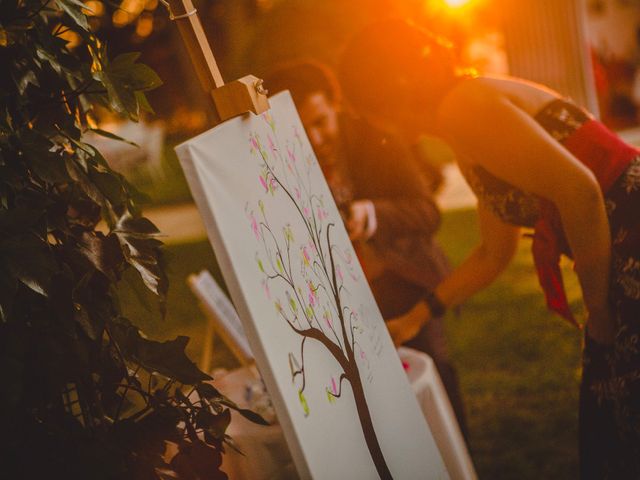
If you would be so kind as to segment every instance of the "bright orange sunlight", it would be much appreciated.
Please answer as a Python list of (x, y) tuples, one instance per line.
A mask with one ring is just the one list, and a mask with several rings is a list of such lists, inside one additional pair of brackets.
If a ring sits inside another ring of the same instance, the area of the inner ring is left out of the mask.
[(452, 8), (459, 7), (460, 7), (471, 1), (472, 0), (445, 0), (445, 3), (450, 7), (454, 7)]
[(473, 5), (479, 2), (476, 0), (424, 0), (424, 9), (432, 14), (438, 12), (445, 14), (454, 14), (458, 15), (468, 10)]

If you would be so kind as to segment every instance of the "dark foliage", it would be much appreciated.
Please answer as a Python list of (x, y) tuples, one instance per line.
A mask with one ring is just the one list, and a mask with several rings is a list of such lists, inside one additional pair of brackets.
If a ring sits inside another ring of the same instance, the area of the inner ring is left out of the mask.
[[(158, 230), (137, 209), (142, 196), (120, 175), (111, 169), (97, 150), (83, 141), (82, 133), (91, 127), (91, 105), (100, 104), (136, 121), (143, 110), (151, 111), (144, 92), (162, 84), (156, 74), (131, 53), (108, 59), (106, 48), (90, 31), (80, 0), (1, 0), (0, 9), (0, 371), (1, 477), (6, 478), (158, 479), (163, 478), (211, 479), (227, 477), (219, 470), (232, 408), (236, 406), (205, 381), (211, 380), (184, 355), (186, 336), (162, 343), (147, 339), (119, 310), (115, 287), (125, 270), (133, 268), (163, 306), (168, 284), (161, 262)], [(168, 463), (164, 455), (166, 442), (176, 443), (179, 453)], [(263, 419), (241, 409), (240, 413), (259, 423)], [(80, 43), (71, 51), (68, 41), (72, 34)]]

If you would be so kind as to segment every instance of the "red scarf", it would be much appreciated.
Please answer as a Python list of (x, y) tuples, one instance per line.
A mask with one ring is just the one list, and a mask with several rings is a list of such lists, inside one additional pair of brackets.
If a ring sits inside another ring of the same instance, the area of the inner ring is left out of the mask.
[[(626, 144), (597, 120), (589, 120), (580, 127), (562, 142), (565, 148), (593, 172), (603, 193), (606, 194), (618, 178), (640, 151)], [(554, 311), (573, 324), (578, 325), (568, 305), (559, 264), (561, 253), (571, 254), (565, 237), (557, 208), (549, 202), (542, 202), (540, 218), (536, 224), (532, 250), (539, 281), (545, 295), (548, 308)]]

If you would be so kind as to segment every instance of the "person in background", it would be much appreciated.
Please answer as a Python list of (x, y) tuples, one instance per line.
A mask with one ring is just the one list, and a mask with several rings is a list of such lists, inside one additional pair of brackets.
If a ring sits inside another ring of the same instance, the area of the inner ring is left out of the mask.
[[(324, 65), (311, 60), (300, 60), (278, 66), (266, 76), (263, 82), (271, 95), (286, 89), (290, 91), (306, 132), (346, 226), (384, 319), (388, 320), (408, 312), (436, 287), (450, 270), (449, 264), (441, 248), (433, 239), (442, 219), (429, 188), (430, 183), (421, 175), (411, 154), (399, 141), (362, 120), (348, 114), (342, 106), (340, 89), (332, 71)], [(467, 433), (465, 415), (456, 372), (451, 362), (441, 318), (437, 316), (401, 343), (426, 353), (433, 359), (451, 402), (463, 435)]]
[[(479, 76), (456, 65), (450, 44), (444, 39), (396, 18), (371, 24), (351, 39), (344, 52), (340, 69), (341, 83), (352, 105), (365, 117), (392, 126), (410, 139), (423, 132), (438, 132), (454, 149), (459, 166), (478, 197), (481, 242), (463, 263), (438, 285), (429, 301), (432, 314), (440, 314), (491, 283), (506, 267), (516, 250), (521, 226), (534, 228), (532, 256), (550, 308), (571, 322), (577, 324), (568, 306), (558, 262), (562, 253), (573, 259), (587, 313), (580, 399), (579, 444), (581, 477), (587, 479), (640, 479), (640, 214), (640, 151), (624, 143), (589, 113), (550, 88), (512, 77)], [(422, 328), (429, 315), (406, 315), (391, 333), (400, 342)]]

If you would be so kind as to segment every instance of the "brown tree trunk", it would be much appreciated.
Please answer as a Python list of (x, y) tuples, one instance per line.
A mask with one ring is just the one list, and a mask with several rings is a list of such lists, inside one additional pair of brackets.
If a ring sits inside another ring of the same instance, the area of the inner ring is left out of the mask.
[(345, 372), (352, 388), (359, 419), (366, 442), (368, 448), (378, 473), (381, 479), (386, 480), (393, 478), (387, 464), (378, 441), (365, 395), (359, 372), (353, 358), (350, 363), (348, 371)]

